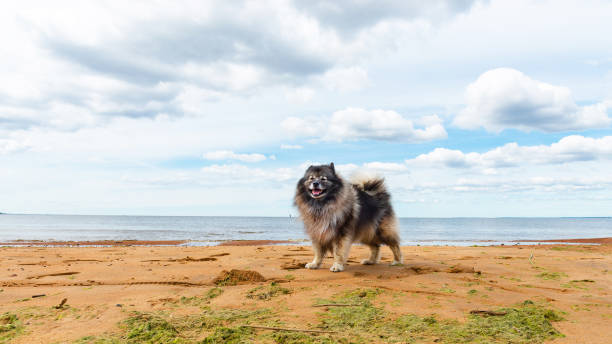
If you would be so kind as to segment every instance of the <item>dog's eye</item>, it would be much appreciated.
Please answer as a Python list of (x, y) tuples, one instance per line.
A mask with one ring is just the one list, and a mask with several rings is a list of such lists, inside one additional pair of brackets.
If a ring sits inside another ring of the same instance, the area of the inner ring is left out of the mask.
[(313, 175), (309, 176), (308, 180), (312, 180), (315, 178), (312, 176)]
[(322, 181), (326, 181), (327, 179), (328, 178), (324, 176), (322, 177), (321, 178)]

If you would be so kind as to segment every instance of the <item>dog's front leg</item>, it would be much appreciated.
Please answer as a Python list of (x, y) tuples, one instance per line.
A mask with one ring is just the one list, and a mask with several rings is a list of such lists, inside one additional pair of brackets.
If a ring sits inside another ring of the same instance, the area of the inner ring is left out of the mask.
[(312, 246), (314, 253), (314, 258), (312, 262), (305, 265), (305, 268), (310, 269), (318, 269), (321, 265), (324, 254), (322, 247), (317, 243), (316, 244), (313, 240)]
[(329, 271), (336, 272), (340, 272), (344, 270), (344, 265), (346, 264), (351, 246), (352, 238), (346, 237), (333, 244), (333, 250), (334, 262)]

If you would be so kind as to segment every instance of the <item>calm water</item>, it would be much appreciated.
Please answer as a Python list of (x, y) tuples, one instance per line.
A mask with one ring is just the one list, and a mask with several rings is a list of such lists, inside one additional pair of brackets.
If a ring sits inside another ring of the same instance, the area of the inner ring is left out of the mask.
[[(259, 239), (282, 240), (306, 240), (302, 223), (296, 218), (262, 217), (210, 217), (188, 216), (92, 216), (70, 215), (12, 215), (2, 214), (0, 218), (0, 241), (25, 240), (172, 240), (192, 240), (191, 245), (213, 245), (224, 240), (255, 240)], [(400, 218), (400, 228), (403, 245), (420, 244), (443, 244), (462, 245), (511, 242), (513, 240), (537, 240), (571, 238), (612, 237), (612, 218)]]

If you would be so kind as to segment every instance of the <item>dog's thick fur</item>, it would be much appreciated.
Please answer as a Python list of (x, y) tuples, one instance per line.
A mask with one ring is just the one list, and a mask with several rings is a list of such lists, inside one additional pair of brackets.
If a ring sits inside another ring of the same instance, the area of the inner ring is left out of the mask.
[(347, 260), (352, 243), (357, 242), (370, 246), (371, 251), (370, 258), (362, 260), (362, 264), (377, 264), (380, 258), (380, 245), (384, 244), (390, 247), (394, 256), (393, 265), (402, 264), (402, 259), (399, 243), (399, 238), (397, 220), (390, 202), (390, 196), (385, 187), (383, 178), (362, 178), (353, 180), (349, 183), (336, 173), (333, 163), (326, 165), (310, 166), (297, 184), (294, 202), (300, 212), (306, 231), (311, 239), (314, 252), (314, 260), (310, 263), (306, 264), (306, 268), (313, 269), (319, 268), (323, 258), (327, 252), (331, 251), (335, 260), (330, 270), (334, 272), (343, 271)]

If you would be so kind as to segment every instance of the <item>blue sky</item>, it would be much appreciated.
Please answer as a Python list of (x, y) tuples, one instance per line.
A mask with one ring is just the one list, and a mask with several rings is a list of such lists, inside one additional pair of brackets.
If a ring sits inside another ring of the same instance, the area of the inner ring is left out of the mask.
[(607, 1), (322, 1), (133, 1), (127, 2), (31, 1), (0, 4), (0, 211), (18, 213), (285, 216), (296, 211), (291, 205), (295, 183), (309, 164), (334, 162), (346, 179), (359, 170), (385, 176), (399, 216), (612, 216), (612, 118), (612, 4)]

